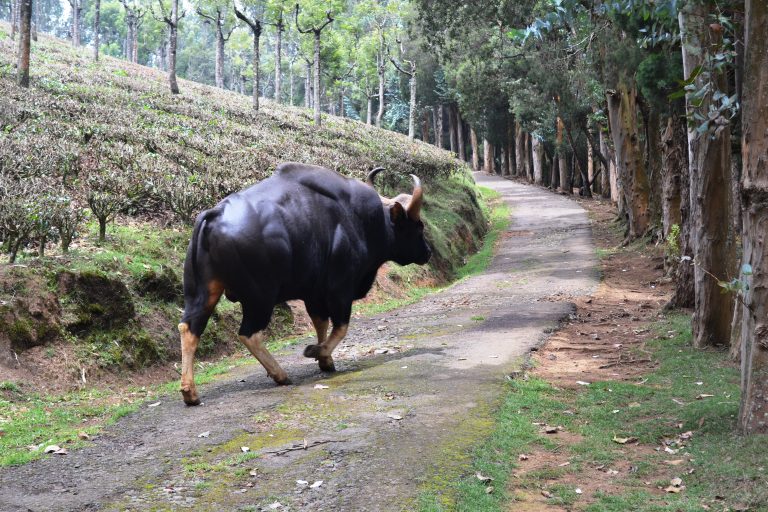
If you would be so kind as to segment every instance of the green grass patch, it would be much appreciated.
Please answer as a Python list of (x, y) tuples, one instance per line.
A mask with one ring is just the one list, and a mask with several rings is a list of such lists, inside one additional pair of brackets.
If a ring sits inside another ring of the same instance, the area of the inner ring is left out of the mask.
[(489, 265), (494, 255), (494, 249), (501, 234), (509, 225), (510, 221), (511, 209), (505, 202), (501, 201), (499, 192), (483, 187), (478, 187), (480, 194), (482, 204), (490, 223), (490, 229), (484, 241), (481, 249), (470, 257), (467, 262), (458, 272), (458, 277), (463, 278), (477, 274), (485, 270)]
[[(611, 381), (594, 383), (578, 391), (556, 389), (541, 379), (517, 380), (509, 383), (507, 396), (498, 413), (495, 431), (475, 450), (473, 466), (468, 476), (454, 483), (459, 494), (456, 503), (446, 505), (425, 494), (419, 503), (419, 511), (458, 510), (507, 510), (513, 497), (505, 493), (519, 453), (555, 449), (556, 436), (548, 437), (539, 433), (535, 422), (563, 426), (567, 431), (581, 435), (584, 439), (576, 444), (556, 448), (561, 454), (565, 451), (571, 464), (557, 470), (562, 474), (579, 475), (578, 469), (587, 466), (610, 465), (628, 459), (635, 468), (635, 473), (618, 475), (617, 480), (625, 491), (614, 495), (600, 493), (590, 496), (576, 495), (574, 486), (556, 482), (558, 475), (549, 471), (532, 472), (515, 481), (515, 487), (537, 493), (544, 487), (554, 496), (548, 502), (575, 510), (602, 511), (702, 511), (702, 502), (720, 511), (726, 506), (745, 505), (751, 510), (768, 510), (768, 451), (764, 450), (765, 436), (743, 437), (736, 434), (735, 424), (739, 403), (739, 372), (722, 352), (696, 350), (691, 347), (690, 319), (687, 315), (672, 314), (653, 326), (660, 336), (646, 346), (660, 366), (635, 382)], [(640, 444), (658, 447), (668, 445), (679, 453), (672, 455), (660, 450), (648, 456), (628, 445), (622, 446), (612, 441), (614, 437), (638, 437)], [(679, 494), (662, 494), (655, 487), (668, 485), (669, 476), (680, 476), (687, 488)], [(494, 478), (492, 494), (474, 475), (476, 471)], [(663, 464), (664, 460), (682, 458), (691, 461), (671, 469)], [(679, 435), (688, 431), (694, 432), (689, 440), (681, 442)]]

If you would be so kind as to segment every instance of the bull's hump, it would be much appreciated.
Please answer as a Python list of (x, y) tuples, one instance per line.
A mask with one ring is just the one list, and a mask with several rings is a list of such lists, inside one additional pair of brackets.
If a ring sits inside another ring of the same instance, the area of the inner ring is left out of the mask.
[(335, 201), (349, 201), (349, 186), (354, 180), (349, 179), (334, 171), (322, 167), (296, 163), (286, 163), (281, 165), (276, 169), (275, 176), (282, 180), (286, 180), (295, 183), (301, 187), (315, 193), (329, 198)]

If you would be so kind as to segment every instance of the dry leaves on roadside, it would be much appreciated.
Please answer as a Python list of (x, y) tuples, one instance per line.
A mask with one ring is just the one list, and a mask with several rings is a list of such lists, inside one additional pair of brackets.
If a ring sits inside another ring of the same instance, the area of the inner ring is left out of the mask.
[(618, 444), (629, 444), (637, 442), (639, 440), (635, 437), (625, 437), (627, 438), (615, 436), (614, 434), (612, 441)]

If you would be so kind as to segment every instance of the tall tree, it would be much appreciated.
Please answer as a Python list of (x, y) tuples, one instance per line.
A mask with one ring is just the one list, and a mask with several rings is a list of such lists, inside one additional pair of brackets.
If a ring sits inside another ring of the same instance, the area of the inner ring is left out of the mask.
[[(694, 346), (699, 347), (718, 344), (729, 345), (733, 305), (731, 295), (722, 293), (718, 281), (729, 281), (735, 266), (735, 249), (730, 236), (730, 221), (726, 212), (731, 212), (730, 159), (731, 152), (729, 123), (721, 114), (702, 124), (698, 121), (689, 127), (688, 139), (690, 195), (691, 242), (696, 265), (694, 270), (695, 304), (693, 323)], [(709, 118), (711, 106), (716, 106), (714, 94), (727, 92), (726, 76), (715, 68), (715, 53), (722, 50), (722, 32), (711, 26), (712, 7), (709, 3), (688, 2), (680, 12), (679, 16), (685, 77), (692, 81), (698, 91), (707, 90), (711, 92), (700, 97), (694, 93), (688, 94), (686, 108), (691, 119)]]
[(28, 88), (30, 81), (30, 52), (32, 5), (32, 0), (21, 0), (19, 7), (20, 28), (19, 33), (20, 37), (18, 55), (18, 83), (21, 87)]
[(252, 59), (253, 77), (253, 90), (252, 94), (253, 100), (253, 109), (259, 111), (259, 94), (261, 85), (260, 62), (260, 39), (262, 32), (262, 21), (257, 17), (250, 18), (243, 12), (237, 8), (235, 3), (235, 13), (237, 17), (248, 25), (252, 33), (253, 39), (253, 55)]
[(159, 15), (153, 11), (153, 17), (159, 21), (164, 22), (168, 27), (169, 31), (168, 54), (168, 69), (170, 90), (172, 94), (179, 94), (179, 89), (176, 76), (177, 40), (179, 20), (184, 17), (186, 13), (179, 13), (179, 0), (172, 0), (169, 9), (165, 6), (163, 0), (157, 0), (159, 9)]
[(274, 99), (278, 104), (282, 102), (282, 61), (283, 39), (283, 34), (286, 30), (286, 26), (284, 18), (285, 6), (285, 0), (274, 0), (268, 4), (269, 15), (275, 20), (274, 22), (267, 23), (275, 28), (275, 39), (274, 46), (275, 58)]
[(312, 33), (314, 37), (314, 89), (313, 93), (314, 97), (314, 122), (316, 126), (321, 126), (320, 93), (320, 85), (321, 67), (320, 63), (321, 55), (321, 37), (322, 31), (334, 21), (332, 11), (329, 10), (325, 12), (325, 20), (321, 22), (316, 20), (313, 25), (308, 25), (306, 29), (302, 29), (299, 21), (300, 11), (300, 7), (297, 2), (295, 10), (296, 29), (303, 34)]
[(94, 20), (93, 49), (94, 61), (99, 61), (100, 34), (100, 24), (101, 4), (101, 0), (95, 0), (94, 5)]
[(399, 48), (400, 62), (390, 55), (390, 60), (397, 70), (409, 78), (409, 96), (410, 94), (409, 105), (408, 137), (412, 140), (415, 138), (415, 129), (417, 110), (417, 65), (415, 59), (407, 59), (405, 50), (401, 39), (397, 40)]
[(196, 10), (197, 14), (206, 20), (209, 24), (213, 26), (216, 39), (215, 68), (215, 83), (218, 88), (224, 88), (224, 53), (225, 45), (237, 25), (232, 21), (227, 4), (221, 3), (204, 1), (206, 2), (200, 2)]
[(742, 273), (749, 286), (744, 289), (741, 334), (742, 395), (739, 416), (739, 426), (743, 433), (768, 433), (768, 327), (768, 244), (765, 239), (768, 234), (768, 144), (768, 66), (768, 40), (765, 36), (765, 28), (768, 24), (768, 2), (764, 0), (746, 0), (745, 19), (745, 42), (742, 129), (742, 149), (743, 169), (742, 180), (743, 264)]
[(81, 44), (80, 23), (82, 8), (81, 0), (68, 0), (71, 7), (71, 38), (74, 46), (80, 46)]

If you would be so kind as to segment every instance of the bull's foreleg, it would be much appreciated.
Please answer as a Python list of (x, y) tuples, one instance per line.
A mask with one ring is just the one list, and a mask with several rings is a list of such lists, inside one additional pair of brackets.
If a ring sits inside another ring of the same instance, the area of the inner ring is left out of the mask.
[(249, 337), (243, 335), (239, 336), (240, 341), (246, 346), (253, 355), (262, 365), (266, 369), (267, 373), (277, 384), (282, 385), (292, 384), (289, 377), (266, 348), (263, 343), (265, 336), (264, 331), (259, 331)]
[(336, 325), (334, 325), (329, 337), (321, 343), (314, 345), (310, 345), (306, 347), (304, 353), (305, 357), (314, 358), (318, 361), (319, 366), (322, 371), (332, 372), (336, 370), (332, 356), (332, 352), (343, 339), (347, 333), (348, 328), (348, 324)]
[(185, 403), (190, 406), (199, 405), (200, 401), (196, 389), (194, 378), (194, 357), (200, 338), (191, 332), (187, 323), (181, 323), (177, 326), (181, 337), (182, 360), (181, 392)]

